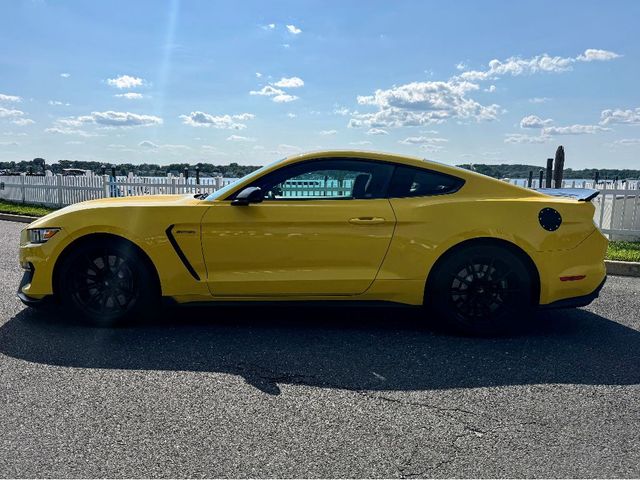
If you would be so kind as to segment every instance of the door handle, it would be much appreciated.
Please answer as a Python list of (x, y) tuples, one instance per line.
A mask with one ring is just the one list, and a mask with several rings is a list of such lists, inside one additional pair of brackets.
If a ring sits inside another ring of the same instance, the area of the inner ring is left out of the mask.
[(373, 225), (385, 223), (386, 219), (379, 217), (356, 217), (351, 219), (350, 218), (349, 223), (359, 225)]

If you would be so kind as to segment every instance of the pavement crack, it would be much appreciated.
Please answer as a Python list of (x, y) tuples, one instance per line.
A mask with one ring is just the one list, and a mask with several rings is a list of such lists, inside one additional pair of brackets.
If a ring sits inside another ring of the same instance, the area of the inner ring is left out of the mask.
[(360, 390), (356, 392), (361, 395), (369, 398), (403, 405), (420, 407), (429, 409), (443, 413), (460, 413), (465, 415), (482, 416), (482, 414), (458, 407), (442, 407), (437, 405), (409, 400), (399, 399), (382, 395), (376, 395), (372, 393)]

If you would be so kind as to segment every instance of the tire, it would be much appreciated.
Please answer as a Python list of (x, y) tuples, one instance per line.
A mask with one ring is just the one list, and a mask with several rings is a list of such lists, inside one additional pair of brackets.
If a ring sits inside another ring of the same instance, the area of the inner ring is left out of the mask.
[(57, 287), (56, 292), (63, 307), (86, 323), (101, 327), (111, 327), (136, 318), (147, 316), (158, 302), (159, 296), (156, 279), (147, 262), (137, 250), (135, 246), (125, 241), (106, 239), (100, 239), (92, 242), (87, 241), (77, 246), (64, 258), (57, 276)]
[(506, 248), (492, 245), (478, 245), (465, 247), (446, 256), (435, 267), (425, 293), (425, 303), (432, 307), (440, 318), (458, 332), (471, 335), (491, 335), (508, 333), (521, 323), (532, 309), (532, 280), (527, 267), (519, 256)]

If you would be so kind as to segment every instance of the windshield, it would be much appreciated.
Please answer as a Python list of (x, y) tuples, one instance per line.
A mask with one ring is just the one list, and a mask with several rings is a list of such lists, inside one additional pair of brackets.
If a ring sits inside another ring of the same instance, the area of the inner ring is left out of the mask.
[(206, 201), (210, 201), (222, 199), (227, 196), (229, 192), (233, 190), (242, 183), (251, 179), (256, 178), (262, 174), (266, 169), (284, 160), (285, 159), (281, 159), (270, 163), (240, 178), (232, 182), (218, 190), (214, 191), (205, 198)]

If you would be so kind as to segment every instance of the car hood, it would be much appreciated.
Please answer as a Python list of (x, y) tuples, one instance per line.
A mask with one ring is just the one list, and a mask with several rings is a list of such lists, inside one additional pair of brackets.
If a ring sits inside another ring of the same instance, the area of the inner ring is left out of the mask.
[(53, 226), (60, 217), (76, 212), (108, 208), (114, 208), (168, 206), (174, 206), (196, 204), (202, 201), (195, 198), (193, 194), (179, 194), (175, 195), (156, 195), (136, 196), (113, 198), (107, 198), (92, 200), (76, 203), (55, 211), (35, 221), (28, 228), (37, 228), (43, 226)]

